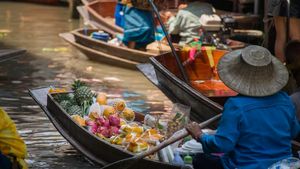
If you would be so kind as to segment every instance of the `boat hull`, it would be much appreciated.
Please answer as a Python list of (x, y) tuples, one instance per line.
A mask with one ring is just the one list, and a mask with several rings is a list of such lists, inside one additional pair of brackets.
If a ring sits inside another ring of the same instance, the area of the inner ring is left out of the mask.
[(90, 29), (86, 31), (88, 35), (84, 35), (84, 30), (83, 29), (79, 29), (72, 31), (73, 36), (74, 35), (76, 43), (78, 43), (82, 45), (107, 54), (117, 57), (136, 62), (142, 63), (149, 62), (149, 58), (155, 54), (153, 54), (137, 50), (126, 48), (128, 47), (123, 47), (115, 46), (99, 40), (96, 40), (88, 36), (90, 34), (99, 30), (95, 29)]
[(74, 36), (70, 33), (63, 33), (59, 35), (66, 41), (86, 55), (86, 57), (93, 61), (100, 62), (106, 64), (115, 66), (120, 67), (131, 69), (136, 69), (136, 64), (137, 66), (138, 62), (136, 62), (110, 55), (109, 54), (98, 51), (91, 48), (89, 48), (78, 43), (76, 43)]
[(154, 68), (158, 83), (163, 89), (162, 91), (174, 102), (178, 102), (187, 105), (191, 106), (191, 119), (195, 121), (200, 122), (204, 121), (222, 112), (223, 107), (217, 103), (211, 100), (190, 86), (174, 75), (161, 64), (153, 57), (150, 60), (150, 61)]
[(21, 56), (25, 54), (26, 52), (26, 50), (24, 49), (0, 49), (0, 63), (8, 60), (12, 60), (13, 59)]
[[(79, 151), (92, 161), (98, 164), (103, 165), (127, 158), (131, 157), (134, 155), (124, 150), (103, 140), (92, 134), (87, 130), (76, 123), (60, 106), (53, 98), (52, 94), (47, 94), (48, 89), (42, 89), (30, 90), (30, 94), (46, 113), (50, 120), (65, 139), (67, 140)], [(180, 169), (180, 167), (166, 163), (145, 159), (139, 161), (135, 165), (130, 168), (133, 169), (151, 169), (155, 168), (174, 169)], [(47, 101), (44, 100), (47, 99)]]

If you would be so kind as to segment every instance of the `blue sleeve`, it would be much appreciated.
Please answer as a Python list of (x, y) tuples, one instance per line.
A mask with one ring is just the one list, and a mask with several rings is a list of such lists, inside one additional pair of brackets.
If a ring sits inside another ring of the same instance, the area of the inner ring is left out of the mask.
[(201, 138), (200, 139), (201, 144), (202, 142), (203, 149), (205, 153), (226, 153), (234, 149), (235, 146), (240, 134), (238, 128), (241, 117), (241, 109), (237, 107), (235, 103), (230, 99), (229, 99), (225, 105), (221, 120), (216, 133), (215, 135), (203, 134)]
[[(292, 114), (291, 130), (291, 137), (293, 138), (297, 137), (300, 131), (300, 126), (299, 122), (295, 113)], [(293, 110), (291, 111), (296, 112), (294, 105), (292, 108)]]

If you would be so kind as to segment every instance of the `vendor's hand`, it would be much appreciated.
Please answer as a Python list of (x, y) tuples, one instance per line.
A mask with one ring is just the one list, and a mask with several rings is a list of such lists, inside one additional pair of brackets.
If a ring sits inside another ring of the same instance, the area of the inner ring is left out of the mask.
[(185, 4), (180, 4), (178, 7), (179, 11), (180, 10), (185, 8), (189, 5)]
[(194, 122), (190, 123), (186, 126), (186, 129), (192, 137), (196, 140), (198, 140), (202, 134), (202, 131), (198, 123)]

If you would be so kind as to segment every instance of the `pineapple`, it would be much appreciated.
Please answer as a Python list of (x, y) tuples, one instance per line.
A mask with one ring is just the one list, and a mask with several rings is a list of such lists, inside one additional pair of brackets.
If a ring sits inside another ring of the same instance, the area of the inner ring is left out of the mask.
[(59, 103), (62, 108), (66, 110), (71, 106), (72, 106), (72, 103), (68, 100), (64, 100)]
[(71, 99), (68, 94), (64, 93), (60, 94), (56, 94), (54, 95), (54, 99), (59, 103), (65, 100), (71, 100)]
[(77, 105), (74, 105), (70, 107), (67, 109), (67, 112), (71, 115), (82, 115), (83, 113), (81, 107)]
[(88, 103), (89, 106), (90, 104), (91, 106), (93, 97), (97, 97), (96, 96), (91, 90), (85, 83), (80, 81), (81, 80), (77, 80), (73, 82), (72, 89), (74, 92), (74, 97), (78, 105), (83, 106), (85, 103), (85, 107)]
[(86, 103), (85, 102), (89, 104), (90, 105), (92, 104), (93, 98), (94, 96), (95, 98), (95, 95), (91, 90), (90, 88), (86, 86), (83, 86), (74, 91), (74, 96), (76, 101), (78, 105), (82, 105)]
[(79, 88), (83, 86), (87, 86), (85, 83), (79, 80), (75, 80), (72, 85), (72, 90), (75, 91)]

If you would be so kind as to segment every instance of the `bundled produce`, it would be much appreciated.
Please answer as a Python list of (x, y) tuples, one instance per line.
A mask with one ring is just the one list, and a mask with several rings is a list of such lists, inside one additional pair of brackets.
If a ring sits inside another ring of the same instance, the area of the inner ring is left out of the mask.
[(132, 109), (128, 108), (125, 101), (121, 99), (108, 99), (106, 94), (101, 92), (96, 95), (91, 90), (84, 82), (77, 80), (72, 84), (73, 93), (55, 93), (54, 98), (61, 106), (72, 118), (80, 126), (87, 128), (88, 131), (101, 138), (113, 144), (118, 145), (131, 152), (138, 153), (147, 150), (157, 142), (163, 139), (163, 137), (158, 130), (134, 121), (135, 119), (135, 113)]

